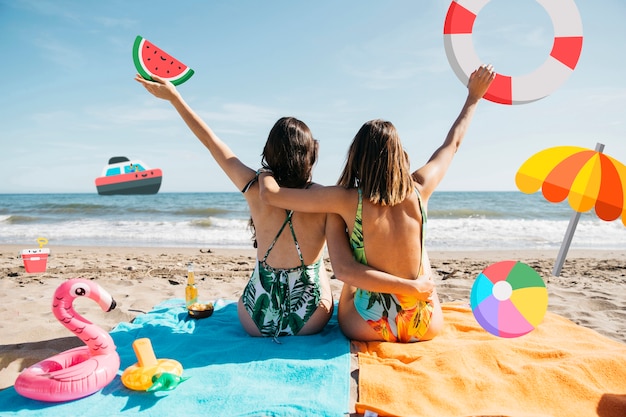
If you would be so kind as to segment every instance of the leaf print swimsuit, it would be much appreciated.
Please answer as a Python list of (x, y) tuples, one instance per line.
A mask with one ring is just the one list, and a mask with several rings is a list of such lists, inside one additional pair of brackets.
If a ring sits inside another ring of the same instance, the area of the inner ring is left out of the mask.
[[(247, 311), (263, 336), (274, 337), (289, 335), (296, 335), (306, 323), (319, 306), (321, 297), (321, 288), (319, 276), (322, 258), (310, 265), (305, 265), (299, 244), (296, 237), (291, 219), (294, 211), (289, 211), (283, 224), (267, 251), (263, 259), (258, 261), (249, 281), (243, 292), (243, 303)], [(301, 264), (297, 267), (286, 269), (270, 267), (266, 262), (271, 250), (288, 223)]]
[[(386, 342), (415, 342), (420, 340), (427, 332), (434, 309), (432, 304), (415, 298), (397, 294), (380, 293), (357, 289), (354, 298), (355, 309), (361, 316)], [(362, 225), (362, 191), (358, 188), (358, 203), (356, 216), (352, 234), (350, 238), (350, 242), (355, 259), (362, 264), (367, 264), (365, 255)], [(421, 240), (422, 254), (419, 270), (421, 276), (423, 269), (426, 214), (419, 192), (415, 189), (422, 215)]]

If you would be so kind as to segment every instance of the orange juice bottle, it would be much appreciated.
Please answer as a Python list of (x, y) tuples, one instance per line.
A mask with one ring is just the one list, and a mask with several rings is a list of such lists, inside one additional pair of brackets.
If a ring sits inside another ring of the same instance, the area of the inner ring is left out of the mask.
[(190, 262), (188, 265), (188, 274), (187, 285), (185, 291), (185, 295), (186, 307), (189, 308), (190, 306), (198, 301), (198, 290), (195, 283), (195, 279), (193, 263)]

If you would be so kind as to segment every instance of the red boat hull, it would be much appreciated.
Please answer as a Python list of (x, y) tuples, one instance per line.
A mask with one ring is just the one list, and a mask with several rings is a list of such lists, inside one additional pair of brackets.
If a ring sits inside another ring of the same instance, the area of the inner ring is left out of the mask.
[(157, 194), (160, 188), (162, 179), (162, 173), (161, 169), (147, 169), (149, 170), (111, 176), (105, 176), (96, 178), (95, 182), (97, 189), (99, 195), (132, 195)]

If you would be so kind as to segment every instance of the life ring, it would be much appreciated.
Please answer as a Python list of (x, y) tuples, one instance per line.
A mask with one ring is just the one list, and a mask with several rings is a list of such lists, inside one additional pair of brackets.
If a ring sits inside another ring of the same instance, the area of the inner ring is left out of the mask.
[(107, 332), (80, 316), (73, 308), (73, 302), (78, 297), (85, 296), (97, 302), (105, 313), (115, 308), (116, 304), (111, 295), (94, 282), (82, 279), (72, 279), (61, 284), (55, 292), (52, 304), (52, 310), (57, 320), (82, 340), (87, 345), (65, 351), (35, 364), (21, 372), (14, 384), (15, 391), (24, 397), (47, 402), (57, 402), (73, 400), (90, 395), (107, 385), (115, 378), (120, 366), (120, 359), (113, 340)]
[[(483, 98), (501, 104), (524, 104), (544, 98), (555, 90), (566, 80), (576, 67), (581, 53), (583, 40), (581, 19), (577, 8), (573, 0), (537, 0), (550, 16), (554, 31), (554, 40), (551, 52), (545, 62), (530, 74), (514, 77), (498, 74)], [(449, 7), (444, 24), (444, 45), (448, 60), (458, 78), (466, 85), (471, 72), (483, 64), (474, 50), (472, 39), (473, 24), (478, 13), (490, 0), (453, 0)]]

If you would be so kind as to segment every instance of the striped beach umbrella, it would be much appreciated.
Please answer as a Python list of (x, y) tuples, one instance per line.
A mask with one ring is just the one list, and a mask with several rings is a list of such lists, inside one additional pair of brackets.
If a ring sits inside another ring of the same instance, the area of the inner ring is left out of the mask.
[[(515, 179), (518, 190), (531, 195), (541, 189), (543, 195), (549, 202), (558, 203), (567, 199), (570, 206), (575, 212), (564, 241), (568, 247), (580, 214), (595, 208), (596, 215), (602, 220), (613, 221), (621, 217), (622, 222), (626, 227), (626, 166), (617, 160), (603, 153), (604, 145), (599, 143), (595, 150), (572, 146), (562, 146), (545, 149), (535, 154), (525, 161), (519, 169)], [(558, 260), (554, 275), (558, 275), (560, 267)], [(568, 251), (562, 247), (560, 251)]]

